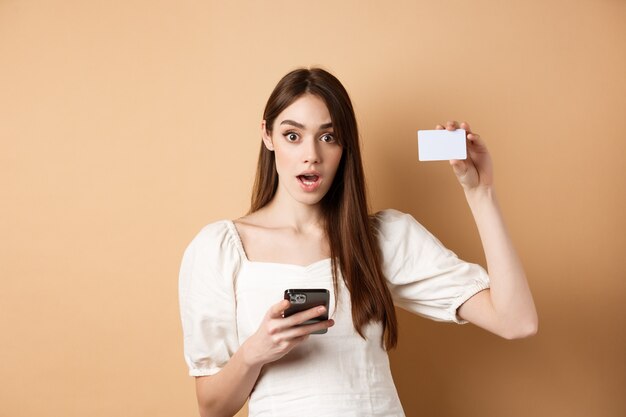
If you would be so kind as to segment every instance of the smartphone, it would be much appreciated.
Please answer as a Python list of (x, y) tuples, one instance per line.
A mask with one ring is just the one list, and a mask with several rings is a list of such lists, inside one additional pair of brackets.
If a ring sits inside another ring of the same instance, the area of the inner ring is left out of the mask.
[[(283, 316), (287, 317), (301, 311), (307, 310), (314, 307), (321, 306), (326, 306), (326, 312), (315, 318), (308, 320), (300, 325), (306, 325), (316, 323), (321, 321), (328, 320), (329, 300), (329, 290), (325, 289), (287, 289), (284, 293), (284, 299), (290, 300), (291, 306), (285, 310)], [(327, 328), (310, 333), (312, 334), (323, 334), (327, 332)]]

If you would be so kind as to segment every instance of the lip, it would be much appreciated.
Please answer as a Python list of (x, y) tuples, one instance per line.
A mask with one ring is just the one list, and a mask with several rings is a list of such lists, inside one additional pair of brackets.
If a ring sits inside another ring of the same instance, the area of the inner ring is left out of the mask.
[[(312, 192), (316, 190), (321, 185), (322, 179), (321, 175), (315, 171), (308, 171), (304, 173), (303, 173), (296, 177), (296, 179), (303, 191), (308, 192)], [(316, 181), (311, 184), (305, 184), (300, 178), (301, 175), (315, 175), (318, 177)]]
[(321, 178), (321, 174), (317, 171), (313, 170), (309, 170), (307, 171), (302, 172), (297, 176), (306, 175), (315, 175)]

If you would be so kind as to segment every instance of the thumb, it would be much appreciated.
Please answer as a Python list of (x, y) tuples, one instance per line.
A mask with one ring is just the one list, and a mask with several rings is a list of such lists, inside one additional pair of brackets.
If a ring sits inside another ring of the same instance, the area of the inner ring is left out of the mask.
[(281, 318), (283, 313), (289, 306), (290, 305), (289, 300), (284, 299), (277, 303), (271, 306), (266, 315), (270, 318)]
[(465, 161), (461, 160), (450, 160), (450, 163), (453, 169), (454, 173), (458, 176), (463, 176), (467, 171), (467, 165)]

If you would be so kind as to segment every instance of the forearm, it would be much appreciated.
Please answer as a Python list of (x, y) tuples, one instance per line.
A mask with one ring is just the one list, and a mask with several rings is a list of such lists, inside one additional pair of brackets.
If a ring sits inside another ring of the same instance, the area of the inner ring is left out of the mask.
[(243, 407), (259, 376), (262, 365), (256, 364), (252, 365), (247, 363), (244, 358), (244, 348), (242, 345), (230, 359), (226, 365), (215, 375), (208, 377), (199, 377), (196, 381), (196, 391), (200, 413), (201, 417), (230, 417), (234, 415)]
[(491, 302), (494, 309), (503, 334), (516, 335), (528, 335), (536, 332), (537, 324), (537, 315), (533, 299), (522, 264), (515, 250), (506, 228), (502, 214), (493, 187), (485, 187), (473, 192), (466, 192), (466, 196), (477, 226), (485, 253), (490, 281), (490, 292)]

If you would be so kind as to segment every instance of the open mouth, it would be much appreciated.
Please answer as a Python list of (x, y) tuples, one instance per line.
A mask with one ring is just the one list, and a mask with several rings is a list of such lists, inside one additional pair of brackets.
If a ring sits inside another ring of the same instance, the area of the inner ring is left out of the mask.
[(321, 183), (321, 177), (317, 175), (298, 175), (297, 179), (302, 189), (306, 192), (312, 192), (318, 189)]
[(320, 177), (316, 175), (300, 175), (296, 178), (298, 178), (300, 182), (308, 186), (310, 186), (314, 184), (318, 181)]

